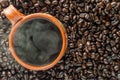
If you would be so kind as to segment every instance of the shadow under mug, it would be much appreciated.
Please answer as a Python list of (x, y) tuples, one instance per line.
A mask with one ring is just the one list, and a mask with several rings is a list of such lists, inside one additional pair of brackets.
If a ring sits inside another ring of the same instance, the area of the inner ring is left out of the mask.
[(12, 55), (18, 63), (25, 67), (25, 68), (33, 70), (45, 70), (51, 68), (58, 63), (58, 62), (62, 57), (65, 53), (67, 46), (67, 35), (65, 30), (62, 24), (59, 20), (52, 16), (48, 14), (44, 13), (37, 13), (31, 14), (26, 16), (21, 13), (11, 5), (5, 9), (4, 9), (3, 13), (4, 11), (5, 16), (9, 19), (12, 24), (12, 29), (9, 35), (9, 47)]

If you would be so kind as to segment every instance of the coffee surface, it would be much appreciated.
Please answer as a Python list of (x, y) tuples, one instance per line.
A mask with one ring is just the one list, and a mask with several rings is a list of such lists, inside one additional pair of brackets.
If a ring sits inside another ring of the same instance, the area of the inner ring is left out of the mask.
[(62, 46), (62, 37), (60, 32), (56, 25), (53, 24), (53, 23), (46, 19), (40, 18), (36, 18), (38, 19), (32, 19), (28, 21), (23, 24), (16, 30), (13, 41), (14, 48), (16, 53), (20, 58), (21, 59), (25, 62), (32, 65), (45, 65), (50, 63), (54, 60), (56, 59), (56, 58), (59, 54), (61, 50)]

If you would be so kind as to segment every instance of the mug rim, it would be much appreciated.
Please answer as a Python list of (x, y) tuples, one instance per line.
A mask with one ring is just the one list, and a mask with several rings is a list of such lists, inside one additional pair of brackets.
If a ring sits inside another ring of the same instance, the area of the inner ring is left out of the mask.
[[(35, 14), (31, 14), (24, 17), (20, 20), (14, 25), (12, 27), (11, 31), (9, 35), (9, 48), (13, 57), (14, 57), (17, 62), (26, 68), (32, 70), (46, 70), (50, 68), (51, 68), (57, 64), (65, 53), (65, 52), (67, 48), (67, 41), (68, 43), (67, 38), (67, 34), (65, 30), (65, 29), (60, 21), (56, 18), (51, 15), (44, 13), (33, 13)], [(52, 23), (56, 25), (56, 26), (59, 30), (61, 34), (62, 40), (62, 47), (60, 52), (54, 61), (53, 61), (48, 64), (42, 66), (40, 65), (41, 66), (32, 65), (27, 63), (21, 59), (19, 58), (14, 49), (13, 44), (13, 38), (15, 34), (15, 32), (18, 28), (19, 26), (20, 28), (20, 24), (21, 25), (25, 22), (31, 19), (35, 19), (36, 18), (42, 18), (47, 19), (52, 22)]]

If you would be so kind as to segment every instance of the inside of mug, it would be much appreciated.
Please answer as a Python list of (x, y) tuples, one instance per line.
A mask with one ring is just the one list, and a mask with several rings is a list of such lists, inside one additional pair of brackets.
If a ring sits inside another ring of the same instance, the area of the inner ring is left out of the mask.
[(63, 41), (62, 40), (62, 36), (60, 31), (56, 25), (52, 22), (47, 19), (43, 18), (34, 18), (36, 19), (31, 19), (25, 22), (17, 28), (17, 29), (14, 34), (13, 41), (13, 43), (14, 49), (18, 57), (25, 62), (31, 65), (39, 66), (44, 65), (50, 64), (52, 62), (57, 58), (62, 48)]

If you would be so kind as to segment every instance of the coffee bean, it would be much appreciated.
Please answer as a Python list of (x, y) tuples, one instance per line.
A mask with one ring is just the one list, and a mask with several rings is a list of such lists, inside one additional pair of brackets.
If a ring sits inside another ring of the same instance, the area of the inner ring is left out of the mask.
[(7, 62), (5, 61), (7, 61), (7, 57), (3, 57), (3, 61)]
[(106, 9), (109, 10), (112, 8), (111, 4), (109, 2), (106, 6)]
[(78, 44), (77, 42), (78, 48), (82, 48), (83, 44), (81, 40), (78, 40)]
[(63, 72), (60, 72), (58, 76), (58, 78), (63, 78), (64, 74), (63, 76)]
[(117, 75), (118, 79), (120, 79), (120, 74)]
[(46, 6), (45, 8), (44, 6), (41, 10), (41, 11), (46, 12), (47, 10)]
[(111, 5), (113, 7), (114, 7), (118, 4), (116, 2), (112, 2)]
[(87, 64), (85, 65), (89, 66), (93, 66), (92, 62), (87, 62)]
[(7, 77), (2, 77), (1, 80), (7, 80)]
[(60, 6), (58, 6), (55, 8), (59, 11), (58, 12), (62, 10)]
[(53, 5), (57, 5), (58, 3), (58, 1), (57, 0), (53, 0), (52, 3)]
[(83, 59), (87, 59), (87, 53), (83, 53)]
[(119, 66), (117, 65), (115, 65), (114, 68), (115, 71), (118, 71), (119, 70)]
[(104, 59), (104, 64), (108, 64), (108, 60), (106, 59)]
[(68, 44), (70, 45), (70, 48), (74, 48), (74, 44), (72, 43)]
[(118, 21), (115, 20), (110, 23), (114, 26), (118, 24), (119, 23), (119, 19)]
[(11, 74), (14, 75), (15, 74), (15, 70), (11, 69)]
[(82, 68), (85, 69), (86, 68), (86, 64), (82, 64)]
[(61, 4), (62, 3), (66, 0), (60, 0)]
[(45, 0), (45, 3), (49, 5), (51, 4), (50, 0)]
[(66, 13), (68, 13), (68, 9), (64, 8), (61, 10)]
[(97, 4), (98, 7), (103, 8), (105, 7), (103, 6), (105, 6), (103, 2), (101, 2)]
[(68, 21), (69, 20), (69, 16), (65, 16), (64, 19), (64, 21)]
[(115, 46), (114, 48), (113, 46), (112, 50), (115, 54), (116, 53), (118, 52)]
[(3, 76), (6, 76), (6, 72), (4, 71), (3, 70), (1, 75)]
[(25, 3), (24, 2), (22, 6), (24, 6), (22, 7), (26, 9), (28, 7), (28, 3), (26, 2)]
[(80, 16), (82, 18), (84, 18), (86, 14), (85, 13), (81, 13)]
[(8, 77), (11, 77), (11, 72), (8, 71), (7, 73)]
[(35, 5), (34, 3), (34, 7), (37, 7), (35, 8), (39, 7), (39, 5), (37, 2)]
[(87, 12), (91, 11), (90, 10), (88, 5), (86, 5), (85, 10)]
[(32, 0), (33, 3), (36, 3), (38, 1), (36, 0)]

